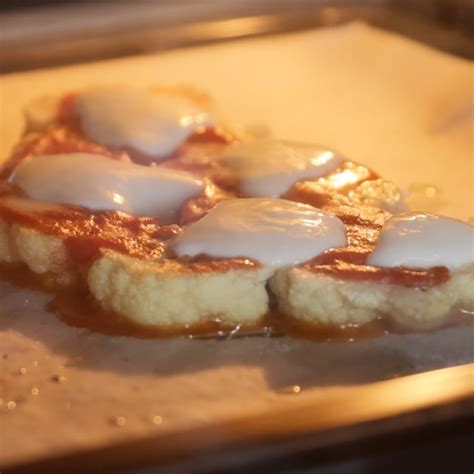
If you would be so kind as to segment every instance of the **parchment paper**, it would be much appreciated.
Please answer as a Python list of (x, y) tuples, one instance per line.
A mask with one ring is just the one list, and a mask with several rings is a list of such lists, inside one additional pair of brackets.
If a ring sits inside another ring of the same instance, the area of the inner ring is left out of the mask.
[[(282, 338), (253, 338), (230, 340), (142, 340), (120, 337), (109, 337), (66, 326), (42, 309), (49, 295), (14, 288), (4, 283), (0, 285), (0, 431), (1, 465), (140, 436), (153, 432), (181, 429), (291, 403), (298, 397), (328, 397), (354, 386), (391, 377), (473, 361), (473, 327), (446, 329), (422, 335), (392, 335), (364, 341), (341, 343), (320, 343)], [(407, 189), (414, 184), (416, 206), (463, 218), (473, 216), (472, 107), (472, 65), (397, 36), (357, 24), (339, 28), (251, 40), (100, 63), (5, 76), (1, 80), (1, 151), (4, 156), (21, 133), (21, 106), (33, 96), (97, 83), (192, 84), (210, 92), (230, 123), (270, 125), (276, 137), (322, 142), (343, 152), (347, 157), (366, 163)], [(295, 384), (302, 388), (297, 395), (290, 389)]]

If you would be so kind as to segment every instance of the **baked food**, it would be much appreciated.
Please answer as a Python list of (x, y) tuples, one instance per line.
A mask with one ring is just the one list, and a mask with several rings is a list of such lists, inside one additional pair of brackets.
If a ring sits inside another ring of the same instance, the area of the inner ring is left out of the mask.
[[(192, 333), (214, 329), (253, 328), (271, 324), (284, 329), (289, 320), (312, 328), (362, 326), (375, 320), (390, 319), (410, 328), (430, 328), (446, 321), (454, 307), (473, 307), (473, 228), (466, 223), (436, 216), (397, 213), (406, 211), (400, 190), (369, 169), (321, 146), (276, 140), (245, 140), (221, 125), (205, 95), (181, 88), (143, 90), (122, 86), (92, 88), (75, 94), (40, 99), (27, 108), (27, 129), (23, 138), (1, 170), (0, 199), (0, 258), (3, 276), (28, 275), (55, 292), (78, 290), (104, 319), (113, 312), (134, 325), (151, 328), (160, 334)], [(408, 224), (415, 223), (417, 240), (403, 239)], [(445, 246), (446, 238), (456, 239), (456, 245)], [(423, 254), (424, 260), (412, 259)]]

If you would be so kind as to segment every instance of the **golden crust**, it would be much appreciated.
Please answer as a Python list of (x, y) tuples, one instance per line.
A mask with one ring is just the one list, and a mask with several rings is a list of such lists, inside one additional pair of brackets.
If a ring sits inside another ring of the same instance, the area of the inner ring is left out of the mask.
[(452, 273), (448, 281), (429, 289), (411, 288), (380, 282), (342, 280), (329, 275), (316, 273), (300, 268), (296, 268), (279, 270), (270, 281), (270, 287), (277, 297), (280, 310), (290, 316), (318, 326), (325, 325), (339, 326), (349, 324), (362, 325), (380, 317), (389, 317), (403, 326), (416, 329), (427, 329), (438, 326), (445, 322), (454, 308), (458, 306), (468, 309), (474, 307), (473, 289), (474, 285), (474, 265), (468, 265)]
[(224, 326), (257, 324), (268, 311), (268, 295), (266, 289), (266, 283), (274, 271), (269, 268), (251, 266), (247, 269), (242, 268), (200, 273), (189, 271), (187, 264), (171, 260), (164, 260), (160, 262), (149, 262), (137, 260), (111, 251), (105, 251), (102, 257), (92, 264), (87, 279), (90, 292), (100, 303), (103, 309), (116, 312), (141, 325), (162, 326), (181, 326), (198, 324), (210, 318), (218, 318)]

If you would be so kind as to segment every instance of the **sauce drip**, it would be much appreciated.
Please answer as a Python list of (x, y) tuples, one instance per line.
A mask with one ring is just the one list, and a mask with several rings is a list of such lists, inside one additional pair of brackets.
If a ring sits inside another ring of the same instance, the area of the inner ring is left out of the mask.
[[(236, 328), (224, 327), (218, 318), (209, 318), (197, 324), (182, 326), (170, 326), (166, 328), (145, 326), (141, 326), (116, 313), (103, 310), (95, 300), (91, 297), (86, 289), (76, 290), (72, 291), (68, 290), (58, 292), (47, 306), (47, 310), (53, 313), (62, 321), (71, 326), (88, 329), (92, 331), (115, 336), (126, 336), (144, 339), (167, 338), (179, 336), (198, 337), (223, 337), (235, 332)], [(260, 332), (264, 326), (238, 327), (241, 333)]]

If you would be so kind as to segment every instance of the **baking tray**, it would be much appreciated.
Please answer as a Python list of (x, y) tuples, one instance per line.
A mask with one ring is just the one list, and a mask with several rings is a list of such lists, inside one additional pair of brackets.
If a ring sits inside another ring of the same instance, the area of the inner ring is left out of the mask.
[[(59, 456), (51, 455), (40, 461), (17, 462), (1, 472), (126, 472), (159, 468), (161, 472), (258, 472), (279, 471), (291, 467), (315, 466), (361, 455), (373, 456), (380, 451), (406, 447), (417, 440), (449, 436), (453, 432), (466, 435), (471, 432), (473, 409), (472, 365), (463, 365), (442, 370), (399, 377), (393, 371), (388, 375), (396, 379), (349, 387), (326, 399), (297, 399), (287, 408), (266, 410), (260, 407), (257, 413), (189, 429), (183, 429), (133, 440), (113, 443), (94, 449), (80, 450)], [(97, 34), (92, 43), (66, 41), (63, 49), (49, 48), (47, 41), (23, 56), (18, 49), (1, 48), (6, 71), (12, 71), (114, 56), (118, 54), (133, 54), (238, 38), (250, 35), (276, 34), (321, 26), (332, 26), (356, 19), (387, 28), (463, 56), (469, 56), (471, 44), (464, 32), (385, 6), (346, 7), (313, 7), (310, 11), (274, 13), (197, 23), (193, 26), (164, 26), (156, 40), (137, 31), (116, 49), (109, 45), (115, 44), (113, 36)], [(233, 26), (229, 31), (229, 20)]]
[[(85, 452), (79, 452), (1, 471), (13, 474), (60, 473), (104, 473), (108, 472), (211, 473), (287, 472), (296, 469), (319, 466), (332, 461), (341, 462), (352, 456), (371, 456), (398, 449), (443, 436), (452, 438), (472, 433), (472, 424), (474, 420), (473, 385), (473, 365), (465, 365), (358, 387), (343, 396), (320, 402), (300, 403), (290, 409), (265, 412), (253, 417), (243, 417), (237, 421), (213, 425), (202, 428), (153, 437)], [(470, 459), (452, 459), (449, 464), (450, 469), (469, 466)], [(420, 472), (442, 472), (446, 465), (441, 463), (433, 470), (431, 463), (426, 462), (419, 466), (431, 468)], [(398, 472), (386, 468), (383, 472)]]

